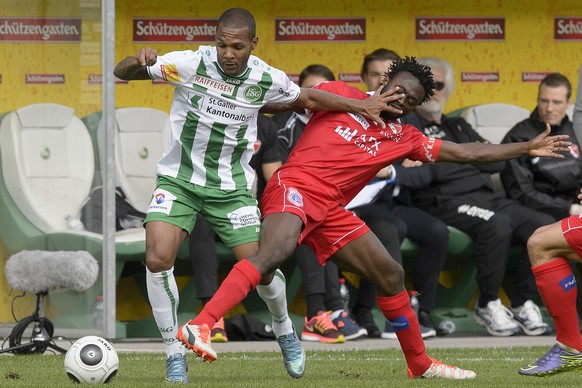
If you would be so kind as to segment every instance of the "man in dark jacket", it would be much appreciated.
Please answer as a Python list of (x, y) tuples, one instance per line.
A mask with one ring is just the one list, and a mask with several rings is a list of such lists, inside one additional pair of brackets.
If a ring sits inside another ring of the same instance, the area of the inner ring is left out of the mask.
[[(505, 269), (511, 244), (515, 243), (525, 247), (528, 238), (538, 227), (552, 223), (552, 218), (544, 213), (533, 210), (505, 197), (504, 193), (495, 192), (491, 174), (503, 170), (505, 162), (486, 164), (470, 164), (442, 163), (431, 166), (433, 175), (429, 186), (417, 192), (415, 196), (418, 205), (448, 224), (465, 232), (474, 240), (476, 249), (477, 281), (480, 294), (475, 310), (475, 321), (486, 328), (492, 336), (509, 336), (522, 331), (528, 335), (540, 335), (547, 332), (548, 326), (542, 319), (538, 306), (533, 302), (538, 296), (528, 257), (525, 253), (518, 264), (516, 279), (516, 292), (511, 298), (511, 311), (502, 304), (498, 294), (505, 276)], [(418, 107), (415, 112), (407, 121), (413, 124), (428, 136), (460, 143), (477, 142), (487, 142), (464, 119), (448, 117), (443, 114), (445, 103), (454, 86), (453, 70), (448, 63), (438, 58), (425, 58), (418, 61), (431, 67), (437, 87), (430, 101)]]
[(572, 143), (571, 152), (562, 159), (544, 160), (537, 158), (520, 158), (509, 161), (501, 174), (501, 180), (509, 198), (517, 200), (522, 204), (533, 209), (544, 212), (552, 216), (556, 221), (573, 214), (579, 214), (581, 208), (577, 200), (577, 195), (582, 184), (582, 159), (580, 153), (579, 141), (574, 132), (572, 123), (566, 114), (566, 111), (571, 94), (571, 84), (566, 77), (558, 73), (553, 73), (546, 76), (540, 83), (536, 107), (529, 118), (517, 124), (507, 133), (502, 142), (507, 143), (526, 141), (533, 138), (545, 129), (545, 123), (549, 123), (553, 134), (567, 134)]
[[(558, 73), (553, 73), (546, 76), (539, 85), (537, 104), (529, 118), (517, 124), (507, 133), (502, 142), (507, 143), (525, 141), (534, 137), (545, 129), (545, 123), (551, 124), (552, 134), (567, 134), (572, 144), (570, 154), (564, 154), (564, 159), (546, 160), (535, 158), (520, 158), (509, 161), (501, 174), (501, 180), (509, 198), (513, 198), (525, 206), (549, 214), (557, 221), (572, 215), (582, 213), (582, 206), (578, 203), (577, 195), (582, 184), (582, 158), (580, 158), (580, 141), (575, 134), (572, 122), (566, 114), (566, 110), (571, 96), (571, 84), (566, 77)], [(578, 286), (578, 314), (582, 318), (582, 288)], [(582, 320), (579, 328), (582, 332)]]

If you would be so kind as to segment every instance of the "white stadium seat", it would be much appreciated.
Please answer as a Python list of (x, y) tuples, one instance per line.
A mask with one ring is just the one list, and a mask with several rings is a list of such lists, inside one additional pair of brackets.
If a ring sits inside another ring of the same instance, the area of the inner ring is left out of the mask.
[(60, 231), (68, 229), (66, 218), (69, 215), (78, 218), (82, 207), (90, 191), (94, 172), (93, 150), (90, 136), (83, 122), (75, 115), (73, 108), (51, 103), (44, 103), (26, 106), (6, 115), (0, 128), (0, 140), (3, 171), (6, 187), (18, 207), (31, 223), (45, 233)]
[(570, 120), (571, 121), (573, 120), (574, 108), (574, 102), (572, 102), (568, 107), (566, 110), (566, 113)]
[(507, 132), (517, 123), (529, 117), (530, 113), (527, 109), (515, 105), (500, 103), (491, 103), (472, 106), (465, 109), (460, 113), (460, 117), (464, 118), (482, 137), (488, 140), (492, 143), (499, 144)]
[[(165, 112), (156, 109), (143, 107), (132, 107), (130, 108), (118, 108), (115, 113), (116, 121), (116, 148), (115, 153), (116, 185), (122, 188), (130, 205), (143, 212), (147, 212), (152, 193), (155, 186), (155, 176), (156, 164), (169, 144), (170, 128), (169, 115)], [(100, 155), (103, 164), (103, 123), (101, 123), (98, 133)]]

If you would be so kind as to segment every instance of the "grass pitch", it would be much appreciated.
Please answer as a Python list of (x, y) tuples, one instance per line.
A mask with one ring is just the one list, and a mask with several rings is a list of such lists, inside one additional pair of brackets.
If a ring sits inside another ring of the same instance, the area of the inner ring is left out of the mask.
[[(405, 363), (402, 353), (397, 349), (381, 350), (315, 351), (308, 352), (307, 369), (305, 376), (297, 380), (290, 378), (285, 371), (280, 353), (271, 352), (257, 353), (220, 353), (217, 361), (207, 364), (195, 359), (192, 353), (188, 353), (190, 387), (270, 387), (282, 388), (289, 387), (351, 387), (447, 387), (456, 386), (489, 387), (575, 387), (581, 384), (582, 374), (575, 372), (565, 373), (548, 378), (527, 377), (518, 375), (517, 371), (520, 367), (537, 359), (547, 351), (547, 347), (517, 347), (513, 348), (461, 349), (429, 349), (431, 357), (477, 372), (477, 379), (469, 381), (424, 380), (407, 380)], [(63, 368), (64, 355), (43, 355), (15, 356), (0, 356), (0, 387), (72, 387), (78, 385), (68, 380)], [(165, 354), (119, 353), (120, 365), (118, 374), (108, 387), (164, 387), (165, 365)]]

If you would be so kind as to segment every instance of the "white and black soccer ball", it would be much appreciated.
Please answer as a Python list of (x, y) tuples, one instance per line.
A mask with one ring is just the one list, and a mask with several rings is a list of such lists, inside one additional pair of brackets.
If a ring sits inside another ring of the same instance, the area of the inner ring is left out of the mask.
[(69, 378), (73, 381), (78, 383), (95, 384), (101, 384), (110, 382), (117, 373), (119, 365), (119, 359), (116, 351), (109, 341), (97, 336), (86, 336), (79, 339), (71, 345), (65, 356), (64, 367)]

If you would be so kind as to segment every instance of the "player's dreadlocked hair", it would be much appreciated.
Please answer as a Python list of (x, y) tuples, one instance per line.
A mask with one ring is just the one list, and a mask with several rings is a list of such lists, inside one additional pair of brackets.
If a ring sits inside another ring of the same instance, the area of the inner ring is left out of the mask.
[(433, 75), (429, 66), (423, 65), (417, 62), (415, 57), (410, 57), (406, 56), (405, 58), (392, 62), (386, 75), (388, 79), (392, 79), (401, 72), (405, 71), (410, 73), (418, 79), (425, 91), (425, 98), (420, 102), (423, 103), (429, 100), (434, 94), (433, 88), (437, 87), (433, 79)]

